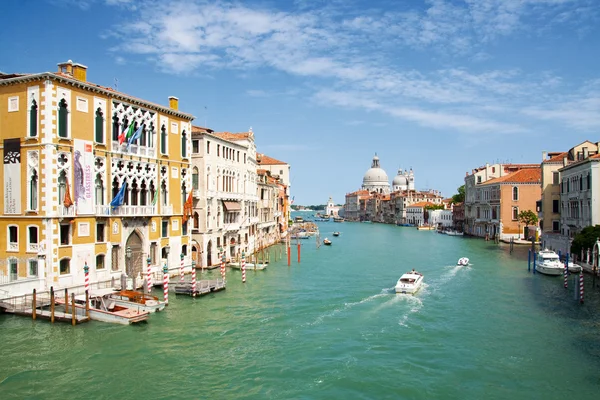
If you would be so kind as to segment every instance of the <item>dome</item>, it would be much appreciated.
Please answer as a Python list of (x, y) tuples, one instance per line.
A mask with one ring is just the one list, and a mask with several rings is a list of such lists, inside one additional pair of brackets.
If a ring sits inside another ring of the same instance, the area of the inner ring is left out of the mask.
[(393, 180), (392, 185), (395, 186), (403, 186), (408, 185), (408, 181), (406, 177), (402, 175), (398, 174)]
[(374, 167), (369, 169), (365, 174), (363, 178), (363, 185), (384, 184), (389, 184), (388, 176), (385, 171), (381, 168)]

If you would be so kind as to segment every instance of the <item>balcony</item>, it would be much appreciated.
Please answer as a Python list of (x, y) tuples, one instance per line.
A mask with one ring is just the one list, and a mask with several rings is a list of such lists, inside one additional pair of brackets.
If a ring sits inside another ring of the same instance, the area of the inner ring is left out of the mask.
[(148, 157), (155, 158), (156, 156), (156, 151), (154, 148), (132, 144), (128, 149), (126, 143), (122, 144), (122, 145), (115, 141), (112, 141), (112, 151), (119, 153), (135, 155)]
[(217, 194), (219, 198), (223, 199), (232, 200), (242, 200), (243, 195), (242, 193), (224, 192), (218, 192)]
[(66, 207), (62, 205), (58, 205), (58, 216), (61, 217), (75, 217), (76, 213), (76, 207), (77, 206), (73, 205), (70, 207)]
[(39, 244), (37, 243), (29, 243), (27, 246), (27, 252), (39, 252), (40, 248)]
[(133, 206), (123, 205), (113, 209), (112, 210), (110, 205), (96, 205), (96, 215), (99, 216), (147, 216), (152, 215), (156, 213), (156, 206)]
[(238, 222), (234, 222), (236, 223), (229, 223), (225, 224), (224, 229), (224, 230), (228, 232), (235, 231), (239, 231), (241, 226), (242, 225)]
[(161, 208), (161, 214), (164, 215), (173, 215), (173, 206), (171, 205), (162, 205)]

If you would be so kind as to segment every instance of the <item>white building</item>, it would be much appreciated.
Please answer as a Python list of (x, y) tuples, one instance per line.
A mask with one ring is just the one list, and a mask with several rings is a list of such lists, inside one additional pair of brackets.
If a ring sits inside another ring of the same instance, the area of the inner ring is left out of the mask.
[(400, 168), (397, 174), (394, 178), (392, 182), (392, 191), (396, 192), (397, 191), (401, 191), (414, 190), (414, 174), (412, 168), (409, 170), (404, 170), (404, 171)]
[(439, 210), (429, 210), (429, 224), (433, 226), (449, 227), (453, 226), (453, 211), (446, 209), (442, 210), (438, 209)]
[(363, 178), (363, 182), (362, 189), (371, 192), (375, 192), (385, 194), (390, 194), (390, 187), (389, 180), (387, 174), (380, 166), (379, 159), (376, 154), (373, 158), (371, 167), (365, 174)]
[(339, 208), (340, 207), (335, 206), (334, 201), (333, 203), (332, 197), (329, 197), (326, 207), (325, 211), (325, 215), (333, 216), (336, 217), (338, 216)]

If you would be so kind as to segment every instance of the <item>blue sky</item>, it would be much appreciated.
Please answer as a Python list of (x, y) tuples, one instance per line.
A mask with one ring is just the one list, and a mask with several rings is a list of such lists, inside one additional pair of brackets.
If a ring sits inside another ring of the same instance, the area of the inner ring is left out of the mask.
[(331, 195), (336, 203), (343, 203), (345, 193), (358, 190), (376, 152), (391, 181), (398, 168), (414, 168), (417, 189), (433, 188), (450, 197), (463, 182), (466, 171), (489, 162), (540, 162), (542, 151), (563, 151), (584, 140), (600, 141), (600, 4), (595, 0), (382, 0), (360, 1), (347, 0), (245, 1), (241, 2), (188, 0), (175, 1), (135, 0), (4, 0), (3, 7), (0, 72), (32, 72), (55, 71), (57, 63), (70, 59), (88, 66), (88, 80), (109, 87), (116, 82), (120, 91), (166, 105), (171, 94), (180, 98), (180, 109), (196, 116), (195, 124), (221, 131), (241, 132), (253, 127), (259, 151), (292, 164), (292, 192), (298, 204), (321, 204)]

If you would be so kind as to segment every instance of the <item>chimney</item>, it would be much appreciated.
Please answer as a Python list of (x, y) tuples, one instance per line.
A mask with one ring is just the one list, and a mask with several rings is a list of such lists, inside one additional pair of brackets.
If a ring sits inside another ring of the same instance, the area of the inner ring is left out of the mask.
[(169, 99), (169, 106), (171, 109), (178, 110), (178, 98), (173, 96), (171, 96), (167, 99)]
[(78, 63), (74, 63), (73, 65), (72, 63), (72, 74), (74, 78), (82, 82), (86, 82), (87, 80), (87, 66)]
[(583, 159), (587, 159), (588, 157), (588, 148), (586, 147), (584, 147), (582, 148), (583, 152)]
[(545, 161), (547, 158), (547, 153), (548, 152), (544, 151), (542, 153), (542, 161)]
[(568, 161), (567, 157), (563, 157), (563, 166), (567, 166), (568, 165)]
[(66, 62), (56, 64), (58, 65), (58, 72), (72, 76), (73, 74), (73, 63), (71, 59)]

